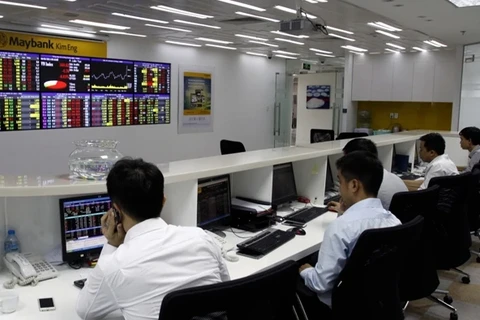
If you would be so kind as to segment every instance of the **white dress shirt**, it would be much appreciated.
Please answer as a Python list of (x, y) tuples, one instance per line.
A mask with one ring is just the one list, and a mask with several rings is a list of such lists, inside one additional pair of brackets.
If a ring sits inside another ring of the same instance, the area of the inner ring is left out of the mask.
[(427, 189), (430, 181), (432, 178), (437, 177), (457, 175), (458, 171), (456, 166), (446, 153), (442, 155), (438, 156), (428, 164), (425, 170), (425, 178), (423, 184), (419, 188), (419, 190)]
[(132, 227), (127, 233), (123, 244), (116, 248), (108, 244), (104, 246), (96, 267), (91, 272), (84, 287), (80, 293), (77, 304), (76, 310), (81, 319), (100, 319), (116, 310), (120, 310), (126, 320), (158, 319), (162, 301), (166, 294), (176, 290), (228, 281), (230, 278), (219, 247), (209, 235), (199, 228), (191, 227), (180, 227), (168, 225), (160, 218), (146, 220)]
[(468, 167), (464, 170), (469, 172), (472, 171), (473, 167), (480, 162), (480, 145), (477, 145), (469, 154), (469, 160)]
[(370, 198), (359, 202), (352, 206), (341, 216), (332, 222), (327, 228), (319, 252), (318, 261), (315, 267), (303, 270), (300, 275), (304, 280), (307, 287), (318, 294), (319, 299), (326, 304), (331, 306), (331, 292), (339, 275), (343, 269), (349, 256), (350, 256), (357, 241), (360, 236), (365, 230), (372, 229), (390, 227), (402, 224), (393, 214), (384, 209), (379, 199)]
[(378, 195), (378, 199), (380, 199), (384, 208), (389, 211), (390, 204), (394, 194), (401, 192), (407, 192), (408, 189), (404, 182), (396, 175), (384, 169), (383, 179)]

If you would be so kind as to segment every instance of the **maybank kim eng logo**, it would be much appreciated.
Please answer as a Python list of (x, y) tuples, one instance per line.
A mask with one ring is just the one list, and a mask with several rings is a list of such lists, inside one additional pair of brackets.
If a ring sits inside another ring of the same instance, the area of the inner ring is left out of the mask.
[(0, 48), (2, 48), (6, 47), (9, 43), (9, 38), (5, 33), (1, 32), (0, 33)]

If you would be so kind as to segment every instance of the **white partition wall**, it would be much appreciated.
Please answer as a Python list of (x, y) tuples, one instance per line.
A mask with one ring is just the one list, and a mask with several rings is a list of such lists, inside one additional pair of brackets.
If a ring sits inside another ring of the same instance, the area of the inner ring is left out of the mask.
[(197, 226), (197, 207), (198, 185), (196, 179), (187, 181), (169, 184), (165, 185), (165, 192), (166, 202), (163, 210), (161, 216), (167, 223), (175, 225), (190, 226)]
[(312, 203), (322, 204), (325, 192), (325, 181), (327, 166), (327, 157), (320, 157), (322, 158), (317, 158), (300, 161), (293, 163), (294, 169), (297, 192), (300, 196), (308, 197)]
[(272, 198), (273, 172), (273, 167), (269, 166), (235, 173), (231, 175), (231, 181), (232, 197), (236, 197), (239, 196), (260, 201), (271, 202)]

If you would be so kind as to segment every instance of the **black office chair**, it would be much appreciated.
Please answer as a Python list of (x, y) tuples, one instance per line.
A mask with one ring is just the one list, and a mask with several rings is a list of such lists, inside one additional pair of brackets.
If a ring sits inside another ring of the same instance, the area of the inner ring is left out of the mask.
[(243, 143), (237, 141), (225, 140), (221, 140), (220, 143), (221, 154), (224, 155), (239, 153), (246, 152), (246, 150), (243, 144)]
[(305, 313), (295, 291), (298, 277), (298, 267), (295, 261), (288, 261), (282, 264), (265, 271), (240, 279), (212, 285), (185, 289), (169, 293), (164, 299), (160, 311), (159, 320), (192, 320), (207, 319), (250, 320), (275, 320), (306, 319)]
[(429, 183), (429, 187), (436, 185), (440, 186), (439, 193), (439, 201), (436, 207), (435, 224), (436, 231), (435, 240), (435, 244), (432, 249), (435, 258), (437, 270), (453, 270), (463, 275), (462, 282), (466, 284), (470, 283), (470, 278), (469, 274), (457, 268), (469, 260), (471, 255), (470, 250), (472, 243), (468, 219), (468, 213), (469, 189), (471, 191), (472, 175), (469, 171), (458, 175), (433, 178)]
[[(480, 240), (480, 211), (479, 207), (480, 201), (480, 163), (474, 166), (472, 170), (472, 186), (470, 192), (470, 199), (468, 203), (468, 207), (469, 223), (471, 235), (478, 237)], [(476, 251), (472, 249), (470, 253), (477, 255), (476, 261), (480, 264), (480, 251)]]
[(352, 139), (356, 138), (360, 138), (368, 136), (368, 134), (364, 132), (342, 132), (337, 136), (336, 140)]
[(409, 250), (418, 245), (423, 225), (423, 218), (419, 216), (403, 225), (387, 228), (373, 229), (364, 231), (358, 240), (332, 292), (332, 308), (334, 320), (366, 319), (373, 320), (391, 320), (404, 319), (401, 301), (398, 288), (403, 262)]
[(329, 141), (333, 141), (335, 137), (334, 136), (334, 130), (324, 129), (311, 129), (310, 134), (310, 142), (311, 144)]

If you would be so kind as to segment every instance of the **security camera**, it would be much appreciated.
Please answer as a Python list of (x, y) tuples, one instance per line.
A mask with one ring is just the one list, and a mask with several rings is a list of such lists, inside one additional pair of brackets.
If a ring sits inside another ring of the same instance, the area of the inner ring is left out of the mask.
[(320, 64), (323, 65), (325, 64), (326, 60), (324, 59), (320, 59)]
[(269, 51), (267, 54), (267, 57), (269, 60), (272, 59), (273, 55), (273, 52)]

